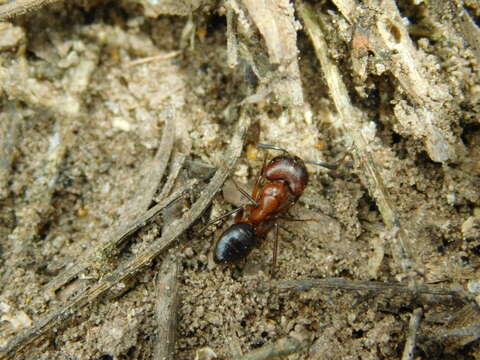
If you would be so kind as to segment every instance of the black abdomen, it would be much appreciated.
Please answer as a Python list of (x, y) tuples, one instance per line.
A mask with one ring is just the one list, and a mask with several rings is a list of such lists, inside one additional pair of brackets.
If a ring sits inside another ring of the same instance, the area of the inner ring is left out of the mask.
[(237, 223), (228, 228), (217, 241), (214, 252), (214, 260), (218, 263), (230, 263), (238, 261), (246, 257), (256, 245), (257, 241), (254, 228), (249, 223)]

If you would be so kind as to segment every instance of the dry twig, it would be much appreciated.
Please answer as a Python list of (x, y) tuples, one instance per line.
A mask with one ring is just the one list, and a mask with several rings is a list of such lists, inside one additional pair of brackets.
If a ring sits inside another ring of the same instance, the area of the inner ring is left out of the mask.
[(51, 311), (36, 321), (35, 325), (14, 337), (4, 348), (0, 349), (0, 359), (10, 359), (17, 353), (33, 342), (40, 339), (46, 335), (48, 331), (60, 325), (86, 305), (91, 303), (117, 283), (133, 275), (143, 267), (150, 263), (176, 240), (184, 231), (188, 229), (199, 216), (203, 213), (230, 173), (241, 153), (246, 132), (250, 122), (248, 116), (242, 111), (237, 131), (230, 144), (225, 161), (202, 193), (200, 197), (193, 205), (189, 211), (184, 214), (182, 218), (171, 223), (165, 230), (161, 238), (151, 244), (143, 251), (130, 260), (120, 265), (114, 270), (106, 274), (94, 284), (71, 300), (67, 301), (56, 309)]
[(404, 351), (402, 356), (402, 360), (411, 360), (413, 359), (416, 337), (417, 331), (420, 324), (421, 319), (423, 315), (423, 311), (422, 308), (418, 308), (413, 311), (411, 316), (409, 324), (409, 328), (407, 340), (405, 344)]
[[(278, 103), (287, 106), (300, 106), (304, 104), (303, 92), (300, 77), (300, 72), (297, 57), (297, 35), (296, 22), (292, 3), (286, 0), (266, 0), (262, 1), (252, 0), (231, 0), (225, 3), (228, 8), (227, 16), (228, 26), (227, 30), (228, 44), (228, 60), (231, 67), (237, 63), (238, 57), (242, 58), (250, 65), (252, 70), (269, 90), (260, 89), (260, 93), (274, 91)], [(266, 50), (258, 41), (248, 41), (256, 31), (255, 26), (265, 41)]]
[(435, 286), (423, 284), (413, 288), (409, 285), (393, 282), (364, 281), (360, 280), (349, 280), (338, 278), (333, 278), (329, 279), (310, 279), (282, 280), (265, 283), (261, 283), (261, 288), (265, 288), (272, 287), (281, 290), (302, 291), (306, 291), (313, 288), (336, 289), (351, 291), (370, 291), (379, 292), (394, 291), (398, 293), (425, 294), (448, 296), (452, 296), (461, 299), (465, 299), (468, 295), (458, 291), (449, 289), (445, 289)]
[(176, 330), (176, 323), (178, 299), (178, 275), (179, 269), (177, 259), (172, 256), (167, 256), (163, 261), (158, 277), (156, 297), (156, 303), (155, 310), (158, 330), (153, 359), (156, 360), (169, 360), (174, 359), (175, 340)]
[(7, 3), (0, 6), (0, 21), (7, 20), (31, 12), (38, 10), (43, 7), (52, 4), (62, 1), (60, 0), (23, 0), (21, 1), (11, 1)]

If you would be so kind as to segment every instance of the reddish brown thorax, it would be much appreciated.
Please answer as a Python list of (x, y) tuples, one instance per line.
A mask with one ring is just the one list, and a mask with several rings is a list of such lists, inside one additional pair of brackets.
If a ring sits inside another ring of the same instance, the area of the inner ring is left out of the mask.
[(272, 216), (280, 214), (288, 210), (289, 207), (294, 203), (295, 197), (292, 195), (286, 182), (282, 180), (278, 180), (273, 183), (268, 183), (261, 189), (259, 199), (257, 200), (258, 206), (253, 207), (250, 213), (249, 220), (252, 224), (258, 224), (272, 217)]
[[(250, 223), (255, 229), (258, 236), (265, 236), (275, 219), (282, 217), (301, 195), (308, 182), (308, 174), (304, 162), (296, 156), (285, 154), (274, 158), (265, 165), (262, 170), (261, 177), (269, 182), (262, 186), (258, 185), (254, 188), (252, 196), (257, 203), (256, 205), (250, 205), (245, 206), (245, 211), (238, 214), (236, 218), (236, 223)], [(262, 226), (262, 223), (269, 223)]]

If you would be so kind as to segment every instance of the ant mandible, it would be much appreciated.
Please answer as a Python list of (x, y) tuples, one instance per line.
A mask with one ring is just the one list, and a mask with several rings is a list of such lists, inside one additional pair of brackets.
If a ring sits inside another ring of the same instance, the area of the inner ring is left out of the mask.
[(286, 216), (288, 211), (299, 199), (308, 183), (309, 177), (305, 163), (322, 166), (329, 169), (335, 169), (336, 165), (331, 165), (323, 162), (305, 161), (281, 148), (272, 145), (258, 144), (258, 148), (282, 151), (282, 155), (276, 156), (267, 163), (265, 158), (261, 171), (254, 186), (251, 197), (234, 182), (239, 190), (251, 203), (235, 210), (220, 218), (213, 221), (213, 223), (233, 213), (237, 213), (235, 217), (235, 224), (231, 225), (220, 237), (215, 245), (214, 256), (214, 261), (218, 263), (234, 263), (246, 257), (259, 242), (259, 238), (265, 238), (272, 228), (276, 227), (276, 232), (273, 256), (272, 275), (275, 269), (278, 247), (278, 219), (292, 220)]

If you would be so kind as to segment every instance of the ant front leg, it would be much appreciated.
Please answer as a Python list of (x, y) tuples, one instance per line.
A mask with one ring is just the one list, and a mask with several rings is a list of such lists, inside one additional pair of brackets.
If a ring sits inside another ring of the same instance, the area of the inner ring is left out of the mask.
[(275, 235), (273, 251), (272, 260), (271, 273), (271, 277), (274, 278), (275, 278), (276, 270), (277, 259), (278, 251), (279, 234), (278, 227), (279, 227), (277, 223), (275, 223)]
[(243, 196), (253, 204), (253, 205), (258, 206), (257, 201), (256, 203), (255, 197), (250, 196), (245, 190), (241, 188), (235, 180), (234, 180), (232, 176), (230, 179), (231, 179), (237, 189), (241, 194)]
[(256, 201), (258, 201), (260, 196), (260, 191), (262, 179), (264, 171), (267, 161), (267, 154), (265, 154), (260, 172), (258, 175), (252, 191), (252, 198)]

